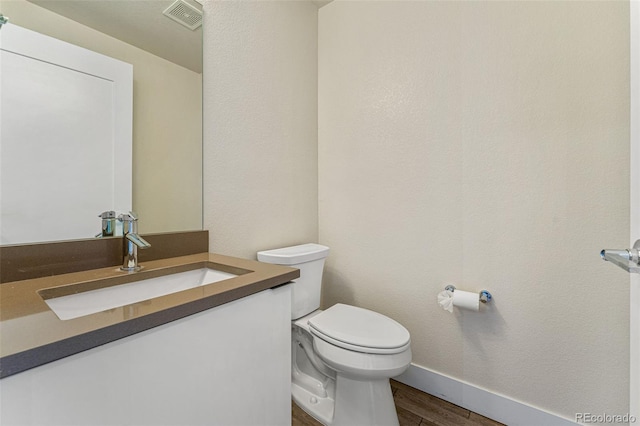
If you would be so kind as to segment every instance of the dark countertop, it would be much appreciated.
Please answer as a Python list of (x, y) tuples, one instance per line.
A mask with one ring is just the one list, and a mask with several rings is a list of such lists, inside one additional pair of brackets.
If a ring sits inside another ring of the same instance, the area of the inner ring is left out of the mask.
[[(0, 284), (0, 378), (8, 376), (169, 322), (258, 292), (284, 284), (299, 277), (299, 270), (283, 266), (209, 253), (191, 255), (152, 261), (142, 263), (144, 270), (133, 273), (121, 272), (118, 266)], [(233, 278), (69, 320), (60, 320), (43, 299), (96, 289), (199, 268), (207, 266), (239, 275)]]

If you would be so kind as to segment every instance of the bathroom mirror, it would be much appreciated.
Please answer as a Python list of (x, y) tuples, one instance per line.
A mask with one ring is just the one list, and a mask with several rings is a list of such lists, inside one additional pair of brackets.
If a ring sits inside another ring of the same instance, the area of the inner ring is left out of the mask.
[[(176, 6), (172, 18), (163, 14), (166, 9), (170, 15), (175, 0), (0, 0), (0, 11), (11, 23), (133, 65), (133, 127), (132, 206), (139, 218), (139, 233), (179, 232), (202, 229), (202, 26), (192, 29), (186, 25), (197, 26), (203, 7), (195, 0), (184, 0)], [(50, 226), (73, 229), (74, 218), (56, 216), (56, 211), (50, 211)], [(92, 238), (101, 231), (100, 211), (95, 211), (95, 232), (81, 238)], [(78, 182), (91, 182), (92, 178), (78, 175)], [(4, 241), (3, 245), (37, 241)], [(59, 239), (78, 239), (77, 235)], [(22, 206), (11, 206), (19, 212)], [(42, 210), (48, 210), (48, 205), (43, 205)], [(39, 242), (51, 241), (46, 238)]]

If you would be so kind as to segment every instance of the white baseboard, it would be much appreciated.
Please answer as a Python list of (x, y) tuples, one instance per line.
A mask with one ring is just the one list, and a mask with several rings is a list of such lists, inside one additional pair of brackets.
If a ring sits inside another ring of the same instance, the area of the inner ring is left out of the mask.
[(407, 372), (393, 379), (474, 412), (510, 426), (569, 426), (578, 424), (570, 420), (475, 386), (449, 377), (412, 363)]

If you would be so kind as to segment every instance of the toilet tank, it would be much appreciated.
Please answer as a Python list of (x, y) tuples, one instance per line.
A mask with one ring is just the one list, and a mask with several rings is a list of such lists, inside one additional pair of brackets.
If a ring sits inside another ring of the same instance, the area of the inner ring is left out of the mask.
[(274, 264), (284, 265), (300, 269), (300, 277), (292, 282), (296, 283), (292, 286), (292, 319), (297, 319), (312, 312), (320, 307), (321, 286), (324, 262), (329, 252), (329, 248), (318, 244), (311, 243), (294, 246), (258, 252), (257, 257), (259, 261)]

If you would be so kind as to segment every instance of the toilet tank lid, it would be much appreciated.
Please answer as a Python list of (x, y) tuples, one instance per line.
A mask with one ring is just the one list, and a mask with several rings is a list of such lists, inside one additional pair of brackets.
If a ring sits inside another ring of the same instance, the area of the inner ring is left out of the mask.
[(325, 246), (313, 243), (311, 243), (258, 252), (257, 255), (258, 260), (264, 262), (273, 264), (288, 265), (298, 264), (313, 261), (327, 257), (329, 252), (329, 248)]

